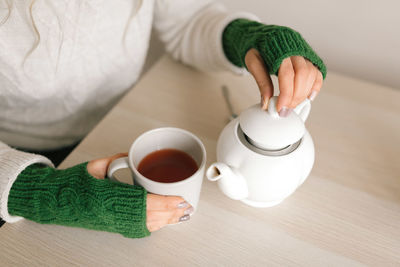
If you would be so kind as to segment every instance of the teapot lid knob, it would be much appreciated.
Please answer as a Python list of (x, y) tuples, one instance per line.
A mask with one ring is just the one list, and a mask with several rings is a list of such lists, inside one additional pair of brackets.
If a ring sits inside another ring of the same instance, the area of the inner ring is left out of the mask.
[(303, 119), (306, 119), (310, 110), (310, 101), (301, 103), (302, 107), (292, 112), (286, 117), (280, 117), (276, 109), (277, 97), (272, 97), (269, 102), (268, 110), (266, 111), (262, 109), (260, 104), (254, 105), (242, 112), (239, 117), (239, 123), (243, 132), (247, 137), (248, 141), (258, 148), (266, 150), (279, 150), (297, 142), (303, 137), (306, 130)]

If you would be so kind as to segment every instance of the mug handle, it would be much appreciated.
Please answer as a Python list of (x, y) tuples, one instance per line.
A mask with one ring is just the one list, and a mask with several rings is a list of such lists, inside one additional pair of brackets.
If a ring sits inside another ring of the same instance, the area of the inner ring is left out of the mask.
[(125, 168), (129, 168), (129, 158), (127, 157), (120, 157), (122, 158), (118, 158), (111, 162), (108, 168), (107, 174), (107, 178), (114, 181), (118, 181), (113, 175), (117, 170)]

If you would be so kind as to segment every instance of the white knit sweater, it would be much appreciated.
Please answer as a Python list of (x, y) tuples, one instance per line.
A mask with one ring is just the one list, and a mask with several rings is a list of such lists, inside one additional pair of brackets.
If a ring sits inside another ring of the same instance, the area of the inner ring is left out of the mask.
[[(36, 162), (40, 162), (51, 165), (50, 161), (42, 156), (21, 152), (10, 148), (6, 144), (35, 150), (60, 148), (74, 143), (84, 137), (116, 102), (135, 82), (139, 76), (147, 53), (151, 29), (154, 25), (167, 50), (174, 58), (199, 69), (208, 71), (229, 70), (239, 73), (243, 71), (230, 63), (224, 56), (222, 45), (222, 31), (228, 23), (237, 18), (259, 19), (248, 13), (228, 14), (222, 6), (209, 0), (144, 0), (136, 14), (137, 0), (85, 0), (55, 1), (37, 0), (32, 7), (32, 17), (29, 11), (30, 0), (14, 0), (10, 15), (4, 24), (0, 25), (0, 203), (0, 217), (9, 222), (21, 219), (8, 215), (7, 201), (10, 188), (20, 172), (27, 166)], [(8, 13), (8, 9), (3, 6), (6, 1), (0, 1), (0, 22)]]

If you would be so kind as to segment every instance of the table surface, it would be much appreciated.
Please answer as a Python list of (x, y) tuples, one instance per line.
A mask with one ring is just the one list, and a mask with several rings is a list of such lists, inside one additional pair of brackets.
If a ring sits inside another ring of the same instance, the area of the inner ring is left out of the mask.
[[(24, 265), (29, 262), (32, 266), (77, 264), (104, 266), (159, 265), (190, 266), (194, 265), (217, 266), (326, 265), (341, 266), (372, 265), (379, 266), (400, 265), (400, 123), (400, 91), (330, 72), (325, 82), (321, 93), (313, 104), (307, 127), (313, 137), (316, 150), (316, 161), (310, 176), (298, 190), (278, 206), (262, 209), (250, 207), (226, 197), (219, 191), (217, 184), (204, 180), (198, 211), (189, 222), (164, 228), (145, 239), (129, 239), (117, 234), (53, 225), (42, 225), (26, 220), (13, 224), (5, 224), (0, 230), (0, 257), (3, 265)], [(105, 117), (62, 164), (59, 168), (65, 168), (81, 162), (127, 150), (135, 138), (145, 131), (162, 126), (172, 126), (186, 129), (194, 133), (204, 142), (207, 152), (207, 166), (216, 160), (216, 140), (228, 120), (229, 114), (220, 86), (228, 85), (235, 112), (239, 112), (259, 101), (258, 89), (251, 76), (237, 76), (227, 73), (214, 74), (202, 73), (174, 61), (165, 55)], [(128, 171), (119, 171), (119, 178), (127, 183), (130, 179)]]

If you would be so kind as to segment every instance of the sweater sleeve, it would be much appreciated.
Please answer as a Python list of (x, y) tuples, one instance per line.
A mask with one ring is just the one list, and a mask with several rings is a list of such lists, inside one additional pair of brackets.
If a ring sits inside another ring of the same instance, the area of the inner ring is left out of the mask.
[(38, 164), (31, 165), (19, 174), (10, 191), (8, 202), (8, 212), (14, 216), (20, 216), (42, 224), (54, 224), (119, 233), (126, 237), (135, 238), (151, 235), (146, 226), (146, 191), (140, 186), (93, 178), (87, 171), (87, 162), (64, 170), (60, 170), (49, 167), (43, 167)]
[(209, 0), (156, 0), (154, 14), (154, 26), (161, 40), (165, 45), (167, 51), (171, 54), (174, 59), (195, 67), (203, 71), (216, 71), (227, 70), (239, 74), (246, 73), (246, 69), (231, 63), (225, 56), (222, 45), (222, 35), (225, 28), (229, 23), (236, 19), (241, 18), (257, 21), (260, 20), (254, 15), (246, 12), (228, 13), (222, 4)]
[(4, 143), (0, 141), (0, 217), (5, 221), (11, 223), (16, 222), (24, 218), (23, 217), (10, 215), (8, 211), (8, 199), (10, 190), (15, 181), (20, 173), (27, 167), (35, 163), (40, 163), (49, 166), (54, 167), (53, 163), (47, 158), (37, 154), (29, 153), (24, 152), (13, 149)]
[(321, 58), (315, 53), (311, 47), (302, 37), (299, 33), (287, 27), (272, 25), (266, 25), (258, 22), (245, 19), (237, 19), (229, 24), (225, 29), (223, 35), (223, 44), (224, 52), (228, 59), (234, 64), (239, 67), (245, 67), (245, 56), (248, 50), (252, 48), (257, 49), (265, 62), (270, 74), (278, 74), (279, 68), (284, 58), (296, 55), (302, 56), (310, 61), (319, 68), (325, 79), (327, 70)]

